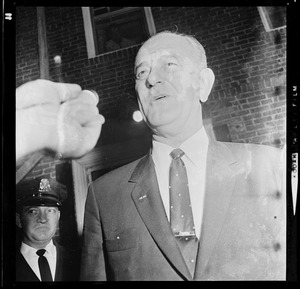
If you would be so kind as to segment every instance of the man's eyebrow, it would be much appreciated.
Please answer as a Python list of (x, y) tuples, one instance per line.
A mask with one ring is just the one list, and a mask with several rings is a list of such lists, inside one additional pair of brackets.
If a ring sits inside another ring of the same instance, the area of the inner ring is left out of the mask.
[(138, 64), (135, 68), (135, 72), (136, 72), (138, 68), (144, 66), (148, 66), (148, 62), (146, 61), (142, 61), (142, 62)]
[(34, 210), (38, 208), (34, 206), (28, 206), (23, 208), (23, 212), (25, 213), (29, 211), (34, 209)]

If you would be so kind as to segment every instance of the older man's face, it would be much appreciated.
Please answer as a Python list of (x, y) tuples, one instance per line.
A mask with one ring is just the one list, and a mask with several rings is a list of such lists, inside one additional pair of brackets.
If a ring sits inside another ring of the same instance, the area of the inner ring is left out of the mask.
[(28, 245), (35, 248), (42, 248), (49, 243), (52, 238), (55, 234), (58, 224), (60, 216), (60, 212), (57, 207), (30, 206), (25, 206), (22, 211), (21, 216), (21, 225), (24, 235), (23, 241)]
[(156, 37), (144, 44), (138, 53), (135, 64), (136, 85), (135, 86), (138, 96), (139, 105), (145, 120), (155, 133), (159, 135), (176, 134), (183, 130), (189, 129), (189, 125), (198, 121), (201, 108), (197, 86), (197, 75), (193, 58), (195, 53), (193, 46), (180, 36), (171, 34), (164, 34), (163, 37)]

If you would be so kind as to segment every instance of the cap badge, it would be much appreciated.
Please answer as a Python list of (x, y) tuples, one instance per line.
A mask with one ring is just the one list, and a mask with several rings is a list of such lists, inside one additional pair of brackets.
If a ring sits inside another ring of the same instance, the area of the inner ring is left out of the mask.
[(51, 190), (50, 184), (48, 179), (41, 179), (40, 183), (39, 192), (50, 192)]

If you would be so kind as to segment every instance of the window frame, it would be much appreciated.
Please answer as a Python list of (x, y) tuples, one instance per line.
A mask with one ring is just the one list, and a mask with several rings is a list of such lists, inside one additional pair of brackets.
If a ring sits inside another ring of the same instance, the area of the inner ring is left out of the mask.
[(265, 7), (259, 6), (261, 7), (257, 7), (258, 10), (263, 24), (266, 32), (274, 31), (277, 30), (281, 29), (286, 28), (286, 24), (282, 25), (284, 26), (280, 26), (273, 28), (272, 27), (272, 19), (270, 19), (269, 14)]
[[(92, 19), (90, 11), (90, 7), (81, 7), (82, 9), (83, 20), (84, 24), (84, 28), (85, 34), (88, 59), (101, 55), (108, 53), (112, 53), (112, 51), (99, 54), (96, 53), (96, 40), (94, 36), (95, 35), (93, 25)], [(154, 35), (156, 32), (155, 24), (153, 18), (151, 7), (143, 7), (144, 9), (146, 20), (147, 26), (150, 36)], [(110, 12), (108, 16), (107, 17), (113, 16), (111, 15), (116, 13)], [(126, 9), (127, 11), (130, 10), (126, 8), (130, 8), (128, 7), (124, 8)]]

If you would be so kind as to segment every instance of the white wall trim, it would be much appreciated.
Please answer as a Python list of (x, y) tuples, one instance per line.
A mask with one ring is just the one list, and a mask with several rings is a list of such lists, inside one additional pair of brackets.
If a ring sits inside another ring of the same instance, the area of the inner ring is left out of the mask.
[(96, 56), (95, 45), (94, 37), (93, 33), (93, 29), (91, 19), (90, 11), (90, 7), (82, 7), (82, 11), (83, 17), (84, 27), (86, 42), (86, 44), (88, 56), (89, 59), (94, 57)]
[(152, 13), (151, 8), (152, 7), (144, 7), (145, 14), (148, 27), (150, 36), (154, 36), (152, 35), (156, 34), (156, 30), (154, 22)]
[(263, 24), (266, 32), (268, 32), (281, 29), (286, 27), (286, 25), (284, 25), (280, 27), (273, 28), (270, 26), (271, 20), (265, 7), (257, 7)]

